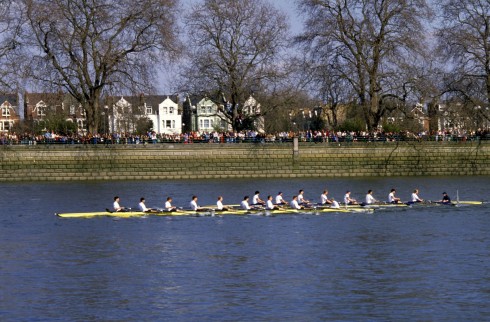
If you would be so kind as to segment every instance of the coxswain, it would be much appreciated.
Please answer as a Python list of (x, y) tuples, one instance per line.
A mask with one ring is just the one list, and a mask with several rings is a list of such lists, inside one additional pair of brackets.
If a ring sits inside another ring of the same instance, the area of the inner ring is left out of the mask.
[(446, 192), (443, 192), (443, 196), (441, 200), (438, 202), (445, 204), (449, 204), (451, 203), (451, 199), (450, 198)]

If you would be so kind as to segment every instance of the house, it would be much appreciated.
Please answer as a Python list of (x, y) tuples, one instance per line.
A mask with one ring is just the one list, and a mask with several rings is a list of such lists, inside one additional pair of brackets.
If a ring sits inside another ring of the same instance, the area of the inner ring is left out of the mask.
[(410, 115), (412, 116), (415, 122), (419, 124), (424, 131), (428, 132), (429, 130), (429, 119), (428, 115), (424, 112), (422, 104), (418, 103), (417, 103), (414, 108), (410, 111)]
[(259, 132), (265, 132), (264, 123), (264, 118), (261, 114), (261, 107), (260, 103), (258, 103), (254, 97), (250, 96), (249, 97), (246, 101), (245, 101), (243, 106), (242, 111), (245, 116), (253, 117), (254, 119), (254, 125), (255, 129)]
[(4, 133), (12, 131), (15, 124), (19, 122), (21, 118), (19, 114), (18, 103), (18, 94), (4, 94), (0, 96), (0, 108), (1, 112), (0, 117), (0, 132)]
[(26, 92), (24, 95), (24, 116), (25, 120), (34, 124), (41, 122), (54, 117), (61, 117), (66, 121), (76, 123), (78, 131), (82, 133), (86, 130), (86, 118), (84, 110), (78, 101), (69, 94), (59, 93), (30, 93)]
[(184, 99), (183, 110), (183, 122), (188, 125), (184, 126), (187, 131), (205, 132), (211, 132), (217, 129), (228, 131), (231, 130), (231, 125), (226, 120), (225, 116), (218, 105), (216, 103), (206, 96), (200, 99), (196, 96), (188, 96)]
[(146, 118), (153, 123), (152, 130), (159, 134), (180, 134), (182, 131), (182, 117), (179, 111), (178, 100), (178, 96), (158, 95), (141, 95), (137, 96), (121, 96), (120, 98), (110, 97), (106, 100), (106, 104), (105, 108), (108, 113), (109, 127), (109, 131), (113, 132), (128, 133), (135, 132), (137, 123), (141, 119)]

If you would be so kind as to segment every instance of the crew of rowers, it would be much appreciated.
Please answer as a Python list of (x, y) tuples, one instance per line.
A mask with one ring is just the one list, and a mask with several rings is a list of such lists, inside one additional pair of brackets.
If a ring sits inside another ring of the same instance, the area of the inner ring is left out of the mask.
[[(263, 209), (268, 210), (279, 210), (288, 207), (292, 209), (309, 209), (320, 206), (327, 206), (331, 208), (340, 208), (340, 204), (333, 198), (328, 198), (328, 190), (324, 190), (320, 197), (320, 203), (315, 204), (306, 199), (304, 195), (304, 190), (301, 189), (292, 199), (289, 203), (284, 200), (282, 192), (278, 193), (274, 199), (270, 194), (265, 201), (260, 198), (260, 192), (256, 191), (250, 204), (249, 200), (249, 196), (245, 196), (240, 204), (240, 209), (245, 210)], [(193, 211), (206, 211), (213, 210), (224, 211), (231, 210), (232, 207), (223, 205), (223, 196), (218, 196), (215, 208), (204, 208), (199, 206), (197, 202), (198, 197), (194, 195), (189, 204), (189, 209)], [(373, 197), (373, 190), (368, 190), (364, 202), (359, 203), (356, 199), (350, 198), (351, 191), (346, 191), (344, 198), (344, 205), (359, 205), (363, 206), (383, 203)], [(138, 206), (138, 210), (142, 212), (159, 212), (166, 211), (170, 212), (177, 211), (183, 208), (178, 208), (172, 205), (172, 198), (168, 196), (163, 209), (149, 208), (145, 206), (145, 198), (141, 197)], [(113, 208), (115, 212), (124, 211), (131, 211), (131, 208), (123, 207), (119, 204), (120, 199), (117, 195), (114, 199)], [(388, 198), (388, 203), (393, 204), (402, 203), (401, 199), (395, 195), (397, 190), (391, 189)], [(421, 203), (425, 201), (418, 196), (419, 190), (415, 189), (411, 195), (411, 200), (405, 203), (408, 204)], [(440, 203), (451, 203), (451, 199), (446, 192), (443, 192), (443, 198), (436, 202)]]

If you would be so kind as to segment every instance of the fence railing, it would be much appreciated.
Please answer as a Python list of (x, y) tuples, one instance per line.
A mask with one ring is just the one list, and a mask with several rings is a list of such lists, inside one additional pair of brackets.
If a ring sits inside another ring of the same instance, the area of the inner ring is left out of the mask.
[[(155, 144), (208, 144), (212, 143), (219, 144), (241, 144), (245, 143), (252, 144), (276, 144), (291, 143), (294, 138), (286, 137), (237, 137), (231, 138), (227, 137), (211, 138), (206, 137), (185, 139), (186, 138), (162, 138), (154, 139), (134, 137), (116, 138), (82, 138), (60, 137), (55, 139), (47, 138), (34, 138), (8, 139), (3, 136), (0, 140), (0, 145), (24, 145), (28, 146), (35, 145), (63, 145), (68, 144), (73, 145), (78, 144), (89, 145), (102, 145)], [(477, 135), (463, 136), (455, 135), (408, 137), (399, 135), (373, 136), (354, 136), (338, 137), (334, 136), (324, 137), (298, 137), (299, 143), (323, 143), (327, 144), (338, 143), (347, 143), (351, 144), (362, 143), (419, 142), (463, 142), (490, 141), (490, 133), (483, 135)]]

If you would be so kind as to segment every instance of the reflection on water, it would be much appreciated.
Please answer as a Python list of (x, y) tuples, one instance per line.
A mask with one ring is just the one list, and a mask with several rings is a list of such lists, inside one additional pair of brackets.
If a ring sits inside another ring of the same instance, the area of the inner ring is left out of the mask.
[(238, 202), (245, 195), (260, 189), (261, 195), (274, 194), (280, 189), (288, 197), (304, 188), (308, 199), (316, 199), (325, 187), (339, 200), (347, 188), (360, 199), (368, 189), (373, 189), (380, 200), (394, 186), (399, 196), (408, 197), (412, 189), (419, 188), (424, 199), (437, 199), (443, 189), (466, 200), (489, 200), (487, 189), (490, 178), (412, 178), (383, 178), (379, 179), (232, 181), (1, 184), (0, 249), (0, 321), (34, 320), (122, 320), (126, 321), (183, 320), (287, 320), (291, 321), (334, 320), (486, 320), (490, 313), (490, 231), (490, 206), (397, 209), (366, 214), (340, 214), (263, 217), (255, 216), (204, 217), (200, 218), (172, 217), (72, 219), (57, 218), (53, 214), (58, 211), (86, 211), (103, 209), (111, 204), (113, 195), (118, 194), (128, 205), (145, 195), (148, 205), (162, 203), (167, 195), (172, 195), (176, 205), (186, 205), (191, 195), (198, 193), (200, 204), (211, 204), (220, 193), (230, 203)]

